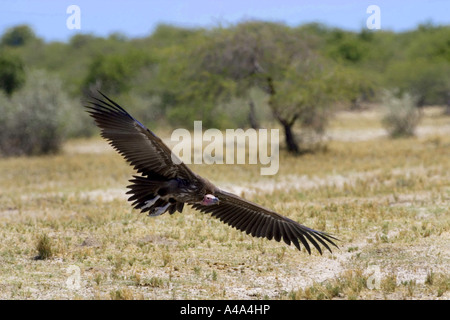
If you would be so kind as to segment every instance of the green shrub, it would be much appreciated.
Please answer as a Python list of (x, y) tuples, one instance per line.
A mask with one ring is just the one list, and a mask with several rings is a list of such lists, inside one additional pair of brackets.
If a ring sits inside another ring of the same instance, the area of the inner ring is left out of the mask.
[(399, 137), (406, 137), (415, 135), (415, 130), (421, 118), (421, 114), (419, 108), (417, 107), (416, 100), (411, 94), (405, 93), (398, 97), (393, 91), (386, 91), (383, 96), (383, 104), (386, 108), (386, 112), (382, 120), (383, 124), (390, 136), (394, 138)]
[(19, 57), (8, 54), (4, 52), (0, 52), (0, 90), (2, 90), (9, 96), (23, 85), (25, 80), (25, 74), (24, 70), (23, 61)]
[(10, 100), (4, 97), (0, 99), (0, 155), (7, 156), (30, 155), (53, 153), (59, 151), (68, 129), (66, 121), (69, 108), (69, 100), (63, 91), (59, 79), (50, 76), (44, 72), (40, 71), (33, 71), (29, 73), (25, 86), (14, 94)]

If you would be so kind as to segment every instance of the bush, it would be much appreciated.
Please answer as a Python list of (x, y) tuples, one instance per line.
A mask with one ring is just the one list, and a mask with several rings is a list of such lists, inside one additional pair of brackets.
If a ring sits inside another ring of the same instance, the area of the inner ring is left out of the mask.
[(0, 126), (2, 129), (0, 132), (0, 155), (7, 156), (30, 155), (53, 153), (59, 151), (67, 131), (67, 126), (65, 122), (68, 112), (68, 106), (69, 100), (62, 90), (60, 80), (52, 77), (41, 71), (32, 71), (28, 76), (25, 86), (14, 94), (10, 100), (3, 96), (0, 100)]
[(38, 254), (35, 258), (37, 260), (43, 260), (48, 259), (53, 255), (52, 242), (50, 238), (45, 234), (41, 234), (37, 240), (36, 247)]
[(11, 55), (1, 52), (0, 55), (0, 90), (3, 90), (6, 94), (10, 96), (16, 90), (20, 88), (23, 84), (25, 80), (25, 75), (23, 63), (21, 59), (16, 56)]
[(383, 104), (386, 109), (386, 113), (381, 121), (391, 137), (395, 138), (402, 137), (414, 136), (416, 128), (421, 118), (421, 114), (416, 101), (417, 99), (408, 93), (403, 93), (399, 98), (393, 91), (386, 91), (383, 96)]

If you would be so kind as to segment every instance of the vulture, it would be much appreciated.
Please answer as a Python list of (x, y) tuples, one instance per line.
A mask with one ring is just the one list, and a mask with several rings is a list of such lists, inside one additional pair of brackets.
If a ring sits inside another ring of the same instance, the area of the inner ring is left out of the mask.
[(162, 140), (140, 122), (133, 117), (123, 108), (100, 91), (101, 96), (93, 97), (86, 109), (101, 130), (101, 135), (136, 170), (138, 175), (134, 175), (128, 188), (129, 200), (133, 207), (143, 212), (147, 212), (149, 216), (158, 216), (166, 212), (172, 214), (177, 211), (181, 213), (186, 204), (199, 211), (208, 214), (233, 227), (254, 237), (264, 237), (270, 240), (283, 241), (289, 246), (292, 242), (299, 251), (302, 246), (311, 254), (311, 244), (322, 254), (322, 246), (331, 252), (330, 245), (337, 247), (334, 241), (338, 239), (324, 232), (313, 230), (271, 210), (219, 188), (206, 179), (198, 175), (188, 168), (181, 160), (173, 161), (171, 150), (164, 144)]

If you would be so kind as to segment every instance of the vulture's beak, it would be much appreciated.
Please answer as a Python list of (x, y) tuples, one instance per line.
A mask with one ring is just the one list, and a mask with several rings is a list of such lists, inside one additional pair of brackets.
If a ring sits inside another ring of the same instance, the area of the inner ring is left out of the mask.
[(219, 198), (215, 197), (211, 200), (212, 202), (212, 204), (219, 204)]

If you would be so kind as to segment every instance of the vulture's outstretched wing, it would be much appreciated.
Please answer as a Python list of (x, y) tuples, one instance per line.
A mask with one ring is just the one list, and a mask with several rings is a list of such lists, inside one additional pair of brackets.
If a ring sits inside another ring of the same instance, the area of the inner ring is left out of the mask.
[(135, 119), (116, 103), (100, 92), (99, 93), (107, 100), (101, 100), (94, 97), (95, 102), (91, 102), (92, 106), (87, 106), (89, 112), (97, 124), (101, 129), (101, 134), (134, 168), (137, 172), (150, 177), (159, 178), (173, 178), (177, 177), (187, 179), (194, 179), (195, 175), (185, 164), (180, 161), (175, 164), (172, 160), (172, 152), (163, 142), (163, 141), (141, 123)]
[(314, 230), (304, 226), (275, 212), (239, 197), (231, 193), (219, 189), (215, 194), (220, 200), (219, 205), (207, 206), (193, 203), (192, 207), (202, 212), (209, 213), (223, 222), (254, 237), (264, 237), (270, 240), (273, 239), (279, 242), (282, 238), (287, 245), (292, 243), (300, 250), (299, 240), (311, 255), (311, 250), (308, 241), (322, 254), (322, 251), (319, 243), (332, 252), (328, 244), (338, 247), (333, 241), (338, 239), (326, 233)]

